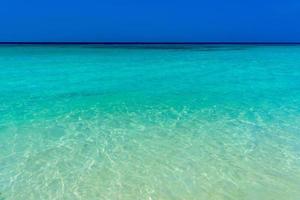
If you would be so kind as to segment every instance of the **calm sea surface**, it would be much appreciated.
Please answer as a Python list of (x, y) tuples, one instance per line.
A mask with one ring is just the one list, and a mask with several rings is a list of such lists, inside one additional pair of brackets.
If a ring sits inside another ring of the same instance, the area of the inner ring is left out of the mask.
[(300, 46), (209, 45), (11, 45), (0, 45), (0, 200), (7, 200), (172, 200), (298, 200), (300, 196)]

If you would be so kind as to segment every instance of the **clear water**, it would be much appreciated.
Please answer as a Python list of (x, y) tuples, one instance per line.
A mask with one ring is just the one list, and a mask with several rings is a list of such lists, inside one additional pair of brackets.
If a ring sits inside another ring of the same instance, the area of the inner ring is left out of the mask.
[(300, 46), (181, 45), (135, 45), (130, 46), (72, 45), (68, 46), (42, 45), (1, 45), (0, 50), (0, 200), (52, 200), (56, 199), (71, 200), (79, 199), (88, 200), (100, 199), (123, 200), (146, 199), (177, 200), (252, 200), (256, 199), (271, 200), (296, 200), (300, 198)]

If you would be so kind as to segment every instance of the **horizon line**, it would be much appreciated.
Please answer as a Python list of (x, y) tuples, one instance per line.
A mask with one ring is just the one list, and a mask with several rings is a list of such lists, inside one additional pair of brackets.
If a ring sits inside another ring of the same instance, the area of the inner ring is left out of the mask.
[(51, 44), (71, 44), (69, 45), (76, 44), (98, 44), (109, 45), (113, 45), (115, 44), (120, 45), (125, 44), (123, 45), (130, 44), (142, 44), (140, 45), (147, 44), (200, 44), (198, 45), (204, 44), (202, 45), (209, 44), (230, 44), (234, 45), (237, 44), (254, 45), (258, 44), (267, 45), (295, 45), (300, 44), (300, 42), (30, 42), (32, 41), (26, 42), (1, 42), (0, 40), (0, 45), (3, 44)]

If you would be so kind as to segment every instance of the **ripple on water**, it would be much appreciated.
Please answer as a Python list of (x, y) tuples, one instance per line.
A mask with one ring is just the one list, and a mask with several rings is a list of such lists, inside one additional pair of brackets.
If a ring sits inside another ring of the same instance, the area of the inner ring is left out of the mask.
[(249, 199), (257, 198), (276, 199), (280, 197), (290, 199), (299, 195), (298, 188), (300, 183), (299, 154), (297, 147), (300, 139), (296, 137), (295, 126), (298, 118), (285, 119), (286, 127), (265, 119), (257, 113), (255, 121), (249, 120), (242, 114), (239, 119), (221, 115), (210, 121), (203, 117), (212, 111), (196, 111), (185, 108), (181, 110), (161, 108), (153, 108), (137, 112), (130, 112), (114, 114), (108, 113), (100, 113), (92, 118), (81, 113), (81, 118), (71, 118), (67, 115), (56, 120), (34, 122), (29, 126), (25, 123), (17, 128), (10, 127), (6, 129), (5, 143), (2, 143), (1, 160), (1, 187), (6, 199), (20, 199), (25, 196), (29, 199), (72, 199), (76, 198), (91, 199), (101, 198), (106, 199), (133, 199), (137, 197), (144, 199)]

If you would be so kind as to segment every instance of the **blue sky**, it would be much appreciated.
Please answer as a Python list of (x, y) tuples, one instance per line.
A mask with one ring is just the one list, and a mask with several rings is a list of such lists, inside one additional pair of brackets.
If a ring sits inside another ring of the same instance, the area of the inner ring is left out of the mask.
[(131, 0), (83, 0), (79, 1), (59, 0), (3, 0), (0, 5), (0, 41), (20, 41), (69, 42), (74, 41), (87, 42), (91, 41), (98, 42), (300, 42), (300, 0), (294, 0), (238, 0)]

